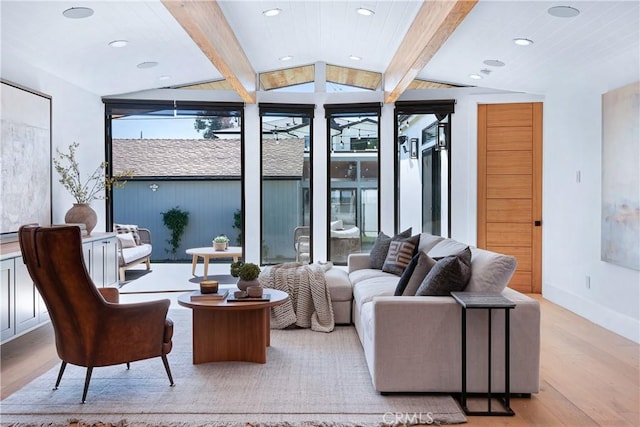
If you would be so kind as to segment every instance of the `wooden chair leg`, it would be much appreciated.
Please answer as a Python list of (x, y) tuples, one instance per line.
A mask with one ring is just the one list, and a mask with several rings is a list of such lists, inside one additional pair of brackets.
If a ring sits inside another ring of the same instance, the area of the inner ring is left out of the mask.
[(125, 277), (125, 268), (121, 267), (119, 269), (119, 278), (120, 282), (124, 282), (126, 280)]
[(167, 374), (170, 381), (170, 386), (174, 386), (174, 382), (166, 355), (162, 355), (162, 360)]
[(85, 382), (82, 399), (81, 403), (85, 403), (87, 393), (90, 381), (93, 368), (94, 367), (87, 367)]
[(63, 361), (62, 361), (58, 376), (54, 387), (53, 390), (57, 390), (67, 364), (67, 362)]
[(146, 270), (150, 270), (151, 268), (150, 261), (150, 257), (147, 257), (145, 261), (146, 266)]

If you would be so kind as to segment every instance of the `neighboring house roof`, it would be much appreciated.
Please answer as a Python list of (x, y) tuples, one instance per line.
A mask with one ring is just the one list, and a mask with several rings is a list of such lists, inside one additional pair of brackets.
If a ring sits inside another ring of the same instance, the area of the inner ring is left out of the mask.
[[(115, 174), (128, 169), (134, 170), (134, 177), (202, 176), (215, 177), (241, 177), (241, 139), (112, 139), (112, 159)], [(265, 176), (280, 176), (297, 177), (302, 176), (305, 139), (264, 140), (264, 159), (263, 172)]]

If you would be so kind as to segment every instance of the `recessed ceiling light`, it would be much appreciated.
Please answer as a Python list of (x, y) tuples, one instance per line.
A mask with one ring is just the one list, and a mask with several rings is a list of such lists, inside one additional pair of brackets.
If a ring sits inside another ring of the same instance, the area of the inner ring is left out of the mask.
[(127, 46), (128, 42), (127, 40), (114, 40), (109, 43), (109, 46), (116, 48), (119, 48)]
[(149, 61), (148, 62), (144, 62), (137, 64), (137, 68), (144, 69), (152, 68), (157, 66), (159, 62)]
[(72, 7), (62, 12), (65, 17), (72, 19), (79, 19), (86, 18), (92, 16), (94, 12), (93, 9), (86, 7)]
[(362, 58), (358, 56), (354, 55), (350, 55), (349, 58), (352, 60), (356, 61), (360, 61)]
[(171, 76), (169, 75), (163, 75), (159, 77), (159, 80), (167, 80), (171, 79)]
[(548, 13), (554, 17), (565, 18), (571, 18), (579, 15), (580, 11), (575, 8), (567, 6), (556, 6), (548, 9)]
[(272, 8), (274, 9), (269, 9), (262, 12), (264, 16), (268, 17), (272, 17), (276, 16), (280, 14), (282, 10), (278, 8)]
[(478, 80), (482, 79), (482, 76), (481, 76), (477, 74), (472, 74), (468, 76), (470, 77), (469, 78), (476, 80)]
[(284, 56), (279, 58), (280, 61), (288, 61), (294, 58), (292, 57), (294, 56), (288, 55)]
[(513, 40), (516, 45), (523, 46), (528, 46), (533, 44), (534, 43), (532, 40), (525, 38), (515, 38)]
[(375, 13), (373, 10), (361, 7), (357, 9), (357, 13), (364, 16), (371, 16), (375, 14)]
[(505, 66), (505, 63), (499, 60), (485, 60), (482, 62), (486, 65), (496, 67), (501, 67)]

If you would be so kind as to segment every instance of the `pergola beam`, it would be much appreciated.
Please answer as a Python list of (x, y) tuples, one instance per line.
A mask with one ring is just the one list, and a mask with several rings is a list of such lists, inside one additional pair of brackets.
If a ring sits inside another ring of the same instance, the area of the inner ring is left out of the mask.
[(215, 0), (204, 1), (200, 0), (162, 0), (163, 4), (199, 47), (216, 68), (239, 95), (245, 103), (256, 104), (256, 73), (253, 68), (219, 6)]
[(451, 0), (445, 1), (425, 0), (412, 24), (391, 61), (384, 75), (384, 103), (394, 103), (432, 58), (479, 0)]

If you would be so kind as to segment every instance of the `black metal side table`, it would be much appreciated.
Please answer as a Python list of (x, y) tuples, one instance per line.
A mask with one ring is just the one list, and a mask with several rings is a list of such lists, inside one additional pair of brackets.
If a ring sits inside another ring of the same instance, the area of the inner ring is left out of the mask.
[[(510, 309), (515, 308), (515, 303), (498, 293), (470, 292), (451, 292), (452, 297), (462, 306), (462, 383), (462, 390), (460, 398), (460, 403), (466, 415), (491, 416), (511, 416), (516, 415), (510, 406), (510, 332), (509, 315)], [(466, 356), (467, 348), (466, 317), (468, 309), (483, 309), (488, 310), (488, 406), (487, 411), (470, 411), (467, 406), (467, 360)], [(492, 337), (491, 328), (492, 318), (492, 309), (502, 309), (505, 313), (505, 381), (504, 396), (500, 401), (505, 411), (493, 411), (491, 407), (492, 393), (491, 388), (492, 368), (491, 370), (492, 360), (491, 351)]]

